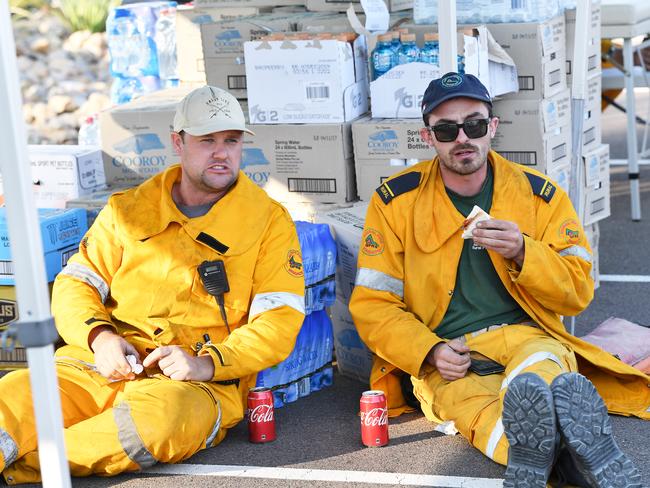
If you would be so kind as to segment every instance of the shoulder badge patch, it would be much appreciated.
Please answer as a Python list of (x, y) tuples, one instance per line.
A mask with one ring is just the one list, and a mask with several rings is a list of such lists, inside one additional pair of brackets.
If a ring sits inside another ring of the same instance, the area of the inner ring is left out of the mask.
[(362, 237), (361, 248), (363, 254), (370, 256), (374, 256), (383, 253), (384, 249), (384, 239), (381, 233), (374, 229), (370, 228), (366, 228), (363, 233)]
[(421, 173), (415, 171), (409, 172), (385, 182), (375, 190), (385, 204), (388, 204), (393, 198), (416, 188), (419, 185)]
[(284, 266), (286, 271), (291, 275), (295, 277), (299, 277), (303, 276), (303, 263), (300, 251), (294, 249), (290, 249), (287, 254), (287, 260)]
[(560, 227), (558, 232), (560, 239), (564, 240), (568, 244), (577, 244), (580, 240), (580, 226), (578, 222), (574, 219), (568, 219), (563, 222)]
[(525, 172), (525, 174), (529, 181), (531, 185), (534, 194), (538, 196), (548, 203), (550, 202), (554, 195), (556, 188), (550, 181), (540, 176), (531, 173)]

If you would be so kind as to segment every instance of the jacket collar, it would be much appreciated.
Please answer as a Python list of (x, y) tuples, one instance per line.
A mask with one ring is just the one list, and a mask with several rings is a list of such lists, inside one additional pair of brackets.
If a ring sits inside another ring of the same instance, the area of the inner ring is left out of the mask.
[(249, 249), (265, 228), (271, 208), (271, 200), (267, 197), (265, 192), (253, 183), (240, 171), (236, 184), (203, 216), (191, 219), (185, 216), (176, 206), (171, 197), (171, 190), (174, 183), (181, 180), (181, 165), (174, 165), (139, 186), (124, 203), (125, 214), (128, 219), (123, 222), (124, 232), (130, 237), (136, 240), (143, 240), (161, 233), (173, 222), (179, 223), (194, 240), (203, 232), (223, 244), (229, 249), (222, 254), (229, 255), (238, 255)]
[[(430, 253), (435, 251), (454, 235), (460, 236), (462, 225), (465, 219), (448, 196), (439, 169), (439, 160), (437, 156), (429, 165), (429, 170), (424, 172), (418, 195), (414, 207), (414, 231), (416, 244), (423, 252)], [(522, 170), (517, 166), (491, 150), (488, 155), (488, 164), (492, 165), (494, 177), (494, 188), (492, 205), (489, 214), (496, 219), (510, 220), (517, 223), (522, 233), (535, 237), (535, 215), (534, 202), (530, 185)]]

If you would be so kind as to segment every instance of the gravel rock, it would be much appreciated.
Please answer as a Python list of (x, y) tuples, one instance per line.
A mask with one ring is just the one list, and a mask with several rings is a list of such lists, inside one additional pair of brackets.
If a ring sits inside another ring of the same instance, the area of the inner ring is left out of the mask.
[(33, 144), (75, 144), (80, 123), (89, 116), (111, 106), (109, 94), (111, 81), (108, 65), (109, 59), (105, 33), (92, 33), (85, 31), (71, 32), (59, 17), (48, 9), (34, 12), (29, 18), (12, 18), (18, 69), (23, 100), (22, 112), (27, 125), (28, 143)]

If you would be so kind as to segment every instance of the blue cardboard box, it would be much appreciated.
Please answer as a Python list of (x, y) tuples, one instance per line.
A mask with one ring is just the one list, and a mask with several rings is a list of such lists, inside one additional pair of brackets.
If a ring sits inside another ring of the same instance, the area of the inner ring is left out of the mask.
[[(46, 271), (48, 281), (52, 281), (65, 265), (70, 256), (76, 252), (80, 241), (88, 229), (86, 209), (76, 208), (74, 209), (38, 209), (39, 220), (42, 237)], [(13, 264), (11, 257), (11, 250), (6, 217), (6, 209), (0, 207), (0, 285), (15, 285)], [(20, 243), (15, 247), (20, 250)]]

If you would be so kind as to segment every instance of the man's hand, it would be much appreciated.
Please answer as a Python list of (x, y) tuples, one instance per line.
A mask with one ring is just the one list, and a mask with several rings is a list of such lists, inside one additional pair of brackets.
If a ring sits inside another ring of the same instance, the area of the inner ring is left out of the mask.
[(509, 221), (494, 219), (490, 219), (482, 222), (478, 222), (473, 232), (473, 241), (477, 245), (496, 252), (508, 259), (514, 260), (520, 268), (523, 264), (525, 254), (524, 241), (523, 237), (516, 223)]
[(132, 354), (139, 360), (139, 355), (135, 348), (122, 337), (118, 335), (110, 329), (102, 329), (94, 336), (90, 345), (95, 357), (95, 363), (98, 371), (105, 377), (112, 380), (133, 380), (136, 376), (133, 372), (131, 366), (127, 360), (125, 355)]
[(214, 364), (210, 355), (195, 356), (191, 355), (179, 346), (163, 346), (157, 348), (146, 357), (143, 361), (143, 367), (149, 367), (157, 363), (163, 374), (171, 379), (185, 381), (189, 380), (198, 381), (211, 381), (214, 375)]
[(459, 379), (464, 377), (470, 365), (469, 348), (465, 343), (457, 339), (446, 342), (442, 342), (435, 345), (427, 355), (426, 361), (438, 370), (442, 378), (448, 381)]

